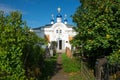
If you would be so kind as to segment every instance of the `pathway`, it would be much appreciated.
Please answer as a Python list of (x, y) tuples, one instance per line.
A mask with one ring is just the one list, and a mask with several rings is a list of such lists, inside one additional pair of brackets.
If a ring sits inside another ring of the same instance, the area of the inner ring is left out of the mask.
[(66, 74), (63, 70), (62, 66), (62, 62), (61, 57), (62, 57), (60, 53), (59, 52), (58, 60), (57, 58), (57, 63), (56, 72), (51, 79), (52, 80), (69, 80), (69, 77), (67, 76), (69, 76), (67, 72)]

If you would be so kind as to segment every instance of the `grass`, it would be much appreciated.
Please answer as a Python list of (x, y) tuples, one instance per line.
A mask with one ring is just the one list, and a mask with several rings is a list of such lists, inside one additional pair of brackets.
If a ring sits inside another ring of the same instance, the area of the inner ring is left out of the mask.
[(73, 58), (73, 59), (68, 58), (66, 54), (64, 52), (62, 55), (62, 59), (63, 69), (64, 71), (69, 73), (74, 72), (79, 72), (80, 70), (80, 64), (78, 60), (77, 62), (77, 60)]
[(81, 66), (80, 59), (74, 58), (70, 59), (72, 58), (68, 58), (66, 54), (62, 54), (62, 58), (63, 70), (68, 73), (69, 73), (69, 80), (83, 80), (82, 76), (81, 75), (81, 71), (80, 73), (81, 69)]
[[(86, 77), (88, 77), (88, 74), (85, 74), (85, 75), (83, 74), (84, 70), (82, 70), (82, 66), (83, 66), (83, 64), (81, 64), (81, 61), (80, 58), (74, 57), (72, 59), (71, 58), (68, 58), (66, 54), (62, 54), (62, 65), (63, 65), (63, 70), (69, 74), (69, 80), (87, 80), (87, 78)], [(91, 79), (91, 80), (94, 80), (94, 79)], [(84, 76), (83, 75), (84, 75)]]
[(77, 73), (72, 75), (70, 75), (69, 80), (84, 80), (80, 74), (80, 72)]

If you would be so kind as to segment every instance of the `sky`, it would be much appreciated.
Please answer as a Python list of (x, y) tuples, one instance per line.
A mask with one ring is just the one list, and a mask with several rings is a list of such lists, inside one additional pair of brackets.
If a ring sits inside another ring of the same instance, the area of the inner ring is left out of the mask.
[(0, 0), (0, 10), (4, 11), (7, 14), (12, 11), (17, 11), (15, 10), (22, 12), (23, 17), (23, 21), (26, 21), (28, 26), (32, 28), (34, 28), (46, 25), (46, 24), (50, 24), (50, 21), (52, 17), (51, 18), (51, 14), (54, 14), (54, 18), (56, 18), (57, 13), (58, 14), (57, 12), (57, 8), (60, 7), (61, 9), (61, 14), (63, 19), (65, 14), (67, 15), (68, 23), (72, 25), (76, 24), (72, 22), (71, 14), (72, 15), (73, 15), (77, 9), (80, 5), (80, 4), (79, 0)]

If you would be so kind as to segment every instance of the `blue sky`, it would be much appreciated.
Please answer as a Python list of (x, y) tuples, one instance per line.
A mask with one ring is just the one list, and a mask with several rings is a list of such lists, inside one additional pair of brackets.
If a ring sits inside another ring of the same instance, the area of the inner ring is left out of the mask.
[(53, 13), (55, 18), (57, 14), (57, 8), (60, 7), (61, 9), (61, 13), (63, 16), (64, 18), (64, 14), (67, 14), (68, 23), (74, 25), (73, 21), (72, 23), (72, 18), (70, 16), (74, 14), (76, 10), (80, 5), (79, 0), (0, 0), (0, 10), (6, 11), (5, 12), (5, 13), (9, 13), (11, 11), (15, 11), (17, 10), (22, 12), (23, 16), (23, 20), (25, 20), (26, 21), (28, 26), (32, 28), (34, 27), (38, 27), (42, 26), (46, 24), (50, 24), (51, 17), (51, 13), (52, 15)]

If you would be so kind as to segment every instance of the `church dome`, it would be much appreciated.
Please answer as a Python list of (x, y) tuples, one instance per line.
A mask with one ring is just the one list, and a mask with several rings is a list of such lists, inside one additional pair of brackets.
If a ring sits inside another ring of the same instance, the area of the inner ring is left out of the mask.
[(62, 16), (63, 15), (59, 14), (58, 13), (57, 18), (62, 18)]
[(66, 18), (64, 21), (68, 21)]
[(50, 20), (54, 22), (54, 19), (52, 19)]

